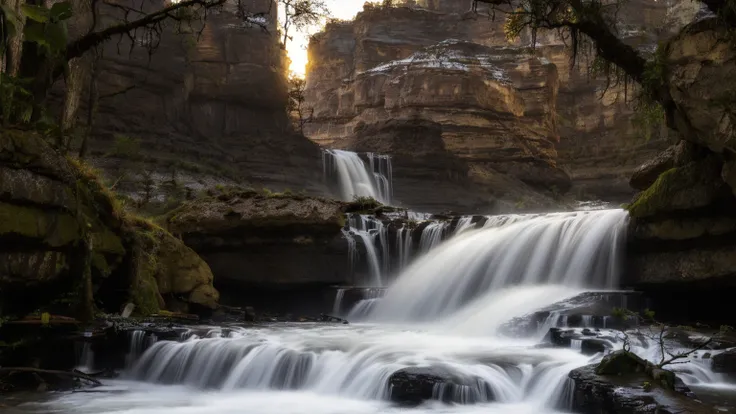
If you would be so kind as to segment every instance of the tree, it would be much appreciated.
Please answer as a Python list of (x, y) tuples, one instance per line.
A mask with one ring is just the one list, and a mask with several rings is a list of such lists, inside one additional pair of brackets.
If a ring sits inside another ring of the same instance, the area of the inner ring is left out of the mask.
[[(81, 66), (74, 64), (86, 54), (116, 36), (127, 37), (132, 40), (142, 33), (147, 42), (145, 46), (151, 51), (156, 45), (167, 22), (176, 22), (179, 27), (195, 20), (205, 20), (210, 9), (221, 6), (227, 0), (185, 0), (148, 12), (143, 10), (143, 4), (111, 1), (104, 2), (104, 6), (118, 11), (117, 17), (111, 18), (112, 13), (99, 14), (102, 6), (98, 0), (74, 0), (55, 3), (49, 7), (32, 4), (31, 0), (15, 0), (15, 4), (5, 3), (0, 8), (0, 55), (2, 59), (0, 86), (2, 102), (0, 115), (4, 125), (40, 120), (44, 114), (45, 101), (52, 84), (63, 76), (67, 81), (67, 95), (59, 127), (60, 147), (64, 146), (62, 137), (65, 130), (69, 129), (77, 108), (81, 91), (72, 86), (76, 79), (80, 82), (87, 82), (83, 75), (80, 80)], [(69, 22), (82, 20), (88, 21), (87, 27), (74, 39), (68, 35)], [(70, 99), (70, 91), (75, 93), (74, 99)]]
[(305, 99), (305, 93), (306, 83), (305, 79), (298, 76), (292, 73), (289, 79), (289, 98), (287, 110), (290, 117), (296, 130), (303, 134), (304, 125), (312, 121), (313, 115), (313, 108), (308, 108), (304, 106)]
[[(617, 35), (617, 13), (624, 0), (604, 1), (600, 0), (474, 0), (472, 9), (477, 10), (478, 3), (488, 4), (490, 17), (495, 18), (497, 13), (505, 16), (505, 30), (507, 37), (513, 38), (527, 30), (531, 33), (532, 46), (536, 45), (536, 35), (539, 30), (556, 30), (572, 49), (573, 63), (577, 58), (579, 53), (589, 47), (596, 57), (596, 61), (603, 73), (617, 82), (632, 82), (641, 86), (638, 98), (645, 105), (660, 106), (668, 125), (676, 129), (675, 119), (678, 109), (674, 103), (665, 79), (662, 62), (657, 56), (649, 61), (633, 47), (622, 41)], [(701, 0), (705, 5), (730, 27), (736, 27), (736, 0)]]
[(301, 32), (320, 23), (324, 19), (330, 16), (329, 9), (324, 0), (278, 0), (283, 8), (283, 16), (280, 23), (282, 35), (282, 48), (286, 48), (287, 42), (293, 38), (290, 34), (291, 29)]
[[(631, 345), (630, 334), (647, 338), (657, 347), (659, 354), (659, 360), (654, 363), (655, 367), (660, 369), (668, 365), (674, 365), (688, 362), (688, 358), (695, 352), (706, 348), (716, 341), (723, 339), (733, 328), (725, 325), (709, 335), (703, 337), (695, 344), (686, 349), (681, 346), (674, 347), (666, 340), (673, 329), (664, 323), (656, 320), (654, 312), (647, 309), (641, 314), (624, 309), (613, 309), (613, 317), (626, 323), (632, 321), (636, 323), (636, 327), (632, 329), (623, 328), (618, 330), (617, 339), (622, 340), (624, 352), (631, 352)], [(689, 327), (679, 327), (685, 329)]]

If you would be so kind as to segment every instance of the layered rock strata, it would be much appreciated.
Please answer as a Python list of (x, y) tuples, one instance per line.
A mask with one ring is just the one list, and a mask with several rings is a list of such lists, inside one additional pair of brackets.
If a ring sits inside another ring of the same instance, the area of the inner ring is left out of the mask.
[(0, 312), (18, 315), (47, 306), (80, 302), (81, 276), (90, 271), (97, 306), (112, 313), (120, 311), (119, 307), (130, 301), (136, 305), (139, 314), (154, 313), (174, 302), (208, 308), (215, 308), (219, 293), (212, 287), (212, 274), (206, 263), (180, 241), (155, 225), (125, 215), (115, 200), (88, 169), (56, 153), (35, 133), (5, 130), (0, 137), (0, 227)]
[[(100, 98), (91, 139), (91, 154), (93, 162), (118, 184), (116, 188), (140, 199), (153, 193), (157, 197), (168, 195), (166, 183), (172, 181), (195, 192), (218, 183), (227, 182), (281, 190), (287, 188), (322, 193), (319, 147), (291, 130), (286, 115), (287, 93), (287, 57), (279, 42), (276, 27), (276, 3), (271, 0), (246, 0), (226, 3), (223, 8), (208, 12), (203, 22), (198, 14), (190, 21), (172, 22), (163, 26), (159, 34), (140, 29), (132, 41), (127, 37), (113, 39), (106, 43), (95, 66)], [(113, 24), (120, 15), (119, 9), (102, 5), (104, 19), (98, 25)], [(86, 83), (81, 93), (80, 123), (87, 122)], [(165, 6), (164, 0), (144, 3), (144, 10), (155, 10)], [(257, 15), (247, 21), (242, 15)]]
[[(429, 175), (419, 179), (439, 181), (440, 192), (463, 181), (469, 189), (460, 190), (480, 197), (487, 209), (491, 199), (505, 199), (497, 193), (513, 193), (519, 182), (555, 194), (569, 190), (579, 198), (595, 198), (624, 203), (633, 193), (626, 180), (636, 167), (668, 145), (669, 135), (654, 130), (647, 140), (632, 121), (633, 112), (625, 84), (610, 84), (604, 76), (587, 71), (589, 57), (582, 55), (576, 65), (572, 65), (570, 50), (554, 32), (540, 33), (534, 57), (528, 55), (531, 38), (527, 32), (511, 42), (505, 38), (502, 13), (492, 20), (476, 14), (470, 12), (470, 2), (411, 2), (393, 8), (367, 7), (351, 22), (332, 23), (310, 43), (310, 66), (308, 70), (307, 104), (314, 108), (314, 123), (307, 128), (307, 135), (321, 145), (352, 149), (358, 147), (352, 140), (365, 128), (385, 130), (384, 123), (427, 122), (439, 126), (442, 146), (435, 145), (432, 159), (452, 157), (452, 162), (432, 166), (441, 176), (456, 177), (455, 182)], [(638, 1), (621, 7), (619, 34), (629, 43), (649, 53), (655, 49), (658, 42), (697, 13), (692, 7), (669, 8), (665, 3)], [(396, 185), (397, 199), (413, 207), (422, 182), (413, 181)], [(504, 176), (518, 183), (510, 186), (492, 182), (477, 182), (482, 175)], [(421, 158), (412, 163), (396, 162), (397, 167), (422, 175)], [(373, 151), (387, 145), (368, 139), (360, 147)], [(426, 148), (430, 145), (411, 141), (408, 145)], [(475, 203), (459, 201), (463, 208)], [(395, 140), (406, 139), (397, 131)], [(512, 198), (527, 198), (516, 194)]]

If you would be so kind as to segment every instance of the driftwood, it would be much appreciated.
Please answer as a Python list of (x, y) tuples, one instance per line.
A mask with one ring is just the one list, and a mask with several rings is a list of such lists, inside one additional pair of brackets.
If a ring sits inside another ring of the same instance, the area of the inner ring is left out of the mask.
[(42, 374), (49, 375), (54, 375), (59, 377), (63, 377), (81, 379), (85, 380), (95, 385), (102, 385), (100, 381), (86, 374), (79, 371), (71, 371), (49, 370), (27, 367), (0, 367), (0, 374), (5, 373), (10, 374), (24, 372), (38, 375)]

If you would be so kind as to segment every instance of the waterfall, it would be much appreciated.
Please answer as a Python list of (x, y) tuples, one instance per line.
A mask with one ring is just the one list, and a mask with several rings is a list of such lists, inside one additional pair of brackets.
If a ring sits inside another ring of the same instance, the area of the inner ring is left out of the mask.
[(386, 155), (377, 154), (370, 152), (366, 154), (369, 160), (370, 170), (373, 174), (379, 193), (384, 200), (386, 200), (386, 204), (390, 204), (393, 197), (393, 178), (392, 165), (390, 156)]
[(419, 247), (421, 253), (425, 253), (437, 246), (442, 242), (442, 238), (446, 229), (449, 227), (449, 222), (442, 221), (438, 222), (433, 222), (428, 224), (424, 229), (421, 235)]
[[(358, 252), (354, 236), (359, 237), (362, 241), (365, 248), (369, 270), (371, 275), (370, 280), (364, 281), (367, 284), (375, 286), (383, 286), (383, 275), (388, 272), (389, 260), (388, 230), (381, 220), (376, 219), (370, 216), (360, 215), (351, 215), (348, 220), (349, 231), (343, 231), (344, 236), (348, 241), (351, 264), (351, 269), (355, 270), (354, 265)], [(381, 247), (380, 255), (376, 243), (376, 236)]]
[(323, 149), (323, 173), (326, 181), (335, 183), (340, 197), (346, 201), (352, 201), (354, 197), (371, 197), (384, 204), (391, 205), (393, 189), (392, 184), (392, 168), (390, 156), (368, 153), (367, 157), (369, 161), (368, 166), (356, 152), (333, 149)]
[[(348, 319), (368, 318), (369, 324), (266, 324), (242, 328), (191, 327), (196, 334), (182, 335), (180, 341), (159, 341), (142, 331), (131, 332), (128, 378), (142, 389), (135, 404), (151, 412), (166, 412), (179, 407), (194, 407), (191, 412), (289, 412), (295, 414), (369, 414), (379, 412), (553, 414), (571, 407), (573, 385), (567, 376), (571, 370), (599, 360), (601, 354), (591, 357), (581, 354), (587, 337), (580, 335), (570, 339), (570, 347), (537, 347), (542, 333), (555, 326), (568, 326), (567, 301), (588, 288), (608, 288), (616, 286), (627, 217), (621, 209), (523, 216), (500, 216), (488, 219), (482, 228), (470, 229), (472, 220), (463, 219), (450, 239), (440, 242), (448, 227), (445, 221), (423, 232), (423, 248), (432, 249), (407, 266), (380, 300), (382, 289), (362, 289), (362, 300), (349, 312)], [(395, 408), (386, 401), (398, 394), (393, 379), (398, 371), (414, 369), (443, 373), (440, 381), (429, 385), (429, 398), (454, 404), (425, 404), (417, 408)], [(373, 247), (372, 267), (380, 272), (383, 250), (373, 243), (384, 243), (380, 235), (385, 226), (365, 217), (351, 217), (349, 232)], [(702, 357), (676, 367), (686, 384), (723, 384), (725, 377), (712, 372)], [(541, 311), (550, 312), (535, 332), (511, 338), (500, 329), (503, 323)], [(95, 398), (95, 408), (80, 412), (111, 413), (120, 409), (120, 398), (133, 398), (126, 394), (112, 398)], [(659, 358), (660, 347), (645, 342), (631, 345), (634, 352), (652, 361)], [(336, 292), (335, 309), (340, 310), (349, 296), (344, 289)], [(402, 247), (411, 232), (406, 227), (392, 243)], [(163, 387), (154, 384), (180, 384), (186, 387)], [(480, 403), (472, 409), (455, 405)], [(590, 325), (593, 319), (583, 318), (583, 325)], [(599, 295), (596, 300), (608, 300), (608, 295)], [(43, 412), (60, 412), (57, 407)]]
[[(405, 270), (371, 314), (375, 319), (404, 321), (431, 320), (452, 313), (488, 292), (515, 285), (561, 284), (570, 287), (613, 288), (619, 280), (619, 264), (628, 216), (624, 210), (599, 211), (547, 214), (497, 227), (492, 227), (473, 232), (467, 232), (451, 239)], [(434, 242), (441, 224), (423, 233), (422, 249)]]
[(336, 295), (333, 307), (333, 315), (335, 316), (339, 316), (342, 312), (342, 302), (346, 289), (338, 289), (336, 293)]

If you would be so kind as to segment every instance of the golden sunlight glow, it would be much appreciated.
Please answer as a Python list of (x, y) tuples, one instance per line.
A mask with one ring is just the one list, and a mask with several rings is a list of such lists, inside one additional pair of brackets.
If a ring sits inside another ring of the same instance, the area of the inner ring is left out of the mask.
[[(316, 33), (322, 29), (322, 26), (311, 28), (305, 33), (293, 33), (293, 39), (287, 43), (287, 52), (291, 60), (290, 71), (299, 76), (304, 76), (308, 58), (307, 49), (309, 41), (309, 36)], [(325, 0), (330, 9), (333, 18), (344, 20), (353, 19), (357, 13), (363, 9), (363, 5), (367, 0)], [(279, 10), (279, 15), (283, 16), (283, 10)]]

